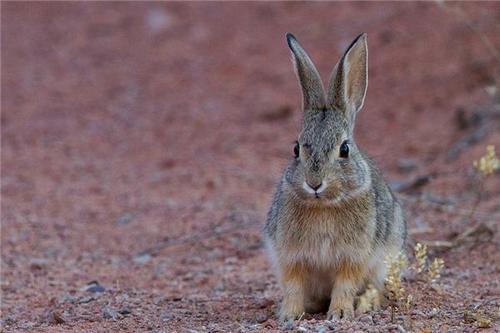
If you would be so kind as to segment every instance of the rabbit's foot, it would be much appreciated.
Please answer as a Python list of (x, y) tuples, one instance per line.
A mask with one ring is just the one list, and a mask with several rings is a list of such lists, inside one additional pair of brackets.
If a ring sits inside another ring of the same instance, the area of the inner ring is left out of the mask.
[(280, 309), (279, 316), (280, 320), (284, 322), (288, 321), (292, 321), (299, 318), (300, 316), (304, 314), (305, 310), (302, 302), (297, 299), (289, 298), (290, 299), (285, 299), (282, 304)]
[(354, 317), (354, 308), (353, 303), (354, 302), (345, 300), (345, 301), (340, 302), (336, 302), (331, 304), (327, 314), (327, 319), (330, 320), (349, 319)]

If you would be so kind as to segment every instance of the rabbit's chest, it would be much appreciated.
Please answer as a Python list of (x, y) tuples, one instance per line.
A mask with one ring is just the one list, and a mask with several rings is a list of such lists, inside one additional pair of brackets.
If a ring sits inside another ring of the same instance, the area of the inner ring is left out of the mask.
[(354, 261), (366, 255), (365, 250), (367, 246), (362, 246), (364, 239), (363, 232), (356, 233), (350, 220), (335, 220), (330, 216), (310, 216), (306, 224), (300, 223), (301, 227), (300, 230), (295, 230), (294, 235), (285, 243), (288, 248), (287, 252), (292, 255), (288, 258), (295, 262), (298, 262), (317, 267), (328, 268), (336, 266), (338, 263), (345, 260)]
[(334, 236), (326, 234), (320, 234), (313, 238), (306, 239), (299, 245), (298, 254), (299, 261), (310, 263), (312, 263), (318, 266), (328, 266), (333, 265), (343, 257), (344, 249), (345, 246), (338, 241)]

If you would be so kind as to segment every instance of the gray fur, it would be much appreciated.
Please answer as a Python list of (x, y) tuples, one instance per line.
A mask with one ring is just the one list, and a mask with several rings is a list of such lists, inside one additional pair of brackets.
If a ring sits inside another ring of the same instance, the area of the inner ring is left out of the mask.
[(326, 105), (324, 95), (324, 88), (319, 74), (312, 61), (293, 35), (288, 33), (286, 37), (288, 45), (291, 51), (295, 66), (296, 73), (300, 83), (303, 94), (303, 108), (305, 111), (318, 109), (323, 107)]
[[(352, 298), (369, 281), (379, 288), (383, 287), (385, 255), (394, 255), (401, 250), (406, 233), (405, 223), (400, 205), (377, 169), (368, 157), (358, 149), (353, 134), (355, 115), (361, 107), (366, 93), (367, 79), (367, 46), (365, 33), (357, 37), (335, 68), (326, 99), (319, 76), (310, 59), (294, 37), (287, 33), (288, 43), (294, 55), (299, 79), (304, 94), (304, 114), (303, 127), (298, 139), (300, 147), (300, 157), (291, 159), (278, 185), (264, 228), (265, 237), (271, 254), (277, 267), (285, 295), (280, 314), (282, 319), (293, 319), (304, 310), (315, 308), (314, 304), (331, 298), (329, 317), (348, 316), (352, 313)], [(346, 274), (352, 266), (359, 270), (352, 282), (337, 279), (340, 273)], [(339, 156), (339, 147), (347, 139), (349, 147), (349, 156), (345, 158)], [(322, 192), (311, 194), (311, 190), (322, 184), (327, 184)]]

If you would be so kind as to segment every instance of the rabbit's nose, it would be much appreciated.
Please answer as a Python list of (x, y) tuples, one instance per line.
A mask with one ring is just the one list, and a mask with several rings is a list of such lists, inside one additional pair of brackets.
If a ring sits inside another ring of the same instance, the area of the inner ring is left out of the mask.
[(318, 194), (322, 192), (326, 187), (326, 185), (324, 182), (320, 182), (320, 183), (316, 185), (312, 185), (307, 182), (304, 182), (303, 185), (304, 190), (309, 193), (314, 194)]
[(315, 191), (316, 191), (321, 187), (322, 183), (317, 184), (319, 185), (313, 186), (308, 183), (309, 188), (310, 187)]

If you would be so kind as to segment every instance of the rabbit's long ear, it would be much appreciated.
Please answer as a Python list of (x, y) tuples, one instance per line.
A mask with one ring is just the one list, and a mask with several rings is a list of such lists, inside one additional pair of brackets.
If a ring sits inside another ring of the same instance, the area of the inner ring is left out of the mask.
[(291, 33), (287, 33), (286, 36), (288, 45), (292, 52), (294, 62), (296, 71), (303, 93), (303, 105), (304, 111), (322, 109), (326, 106), (325, 101), (325, 95), (322, 82), (318, 72), (308, 55)]
[(363, 105), (366, 93), (368, 81), (368, 68), (367, 59), (368, 55), (367, 42), (367, 37), (365, 33), (361, 33), (351, 44), (333, 70), (328, 89), (327, 102), (329, 106), (346, 113), (347, 117), (353, 120), (356, 112), (360, 110)]

